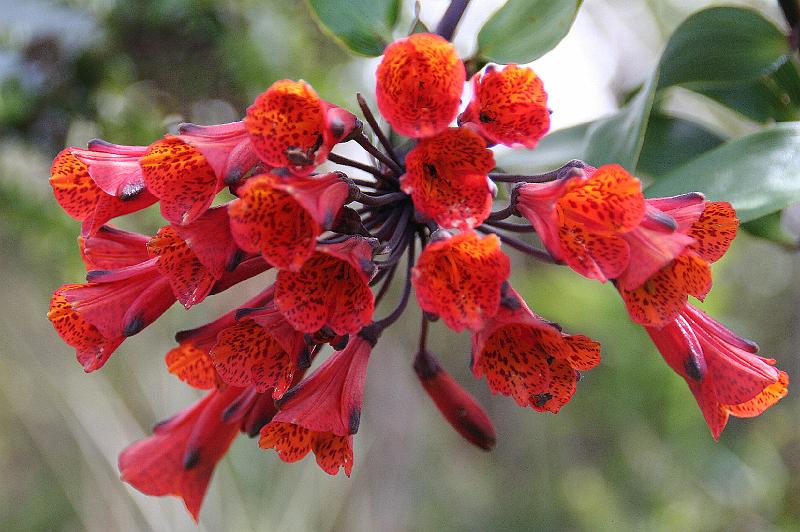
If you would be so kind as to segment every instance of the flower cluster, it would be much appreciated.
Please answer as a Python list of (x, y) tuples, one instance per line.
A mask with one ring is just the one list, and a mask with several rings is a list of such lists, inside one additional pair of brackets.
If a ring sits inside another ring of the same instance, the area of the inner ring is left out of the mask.
[[(376, 73), (377, 106), (396, 135), (386, 135), (360, 94), (358, 102), (377, 143), (373, 144), (357, 116), (325, 101), (305, 81), (279, 80), (255, 99), (241, 122), (206, 126), (187, 124), (149, 146), (122, 146), (100, 141), (62, 151), (52, 164), (51, 183), (56, 199), (69, 215), (82, 222), (80, 250), (88, 271), (86, 283), (64, 285), (54, 292), (48, 317), (88, 373), (102, 367), (122, 341), (144, 329), (178, 300), (187, 310), (207, 297), (272, 268), (275, 282), (215, 321), (176, 335), (177, 346), (166, 354), (167, 370), (189, 386), (209, 391), (197, 403), (155, 427), (153, 435), (128, 447), (119, 458), (122, 478), (147, 495), (179, 495), (195, 519), (214, 468), (240, 430), (290, 463), (312, 452), (323, 471), (350, 475), (369, 359), (383, 331), (403, 315), (413, 289), (423, 314), (419, 349), (413, 364), (421, 384), (446, 419), (467, 441), (487, 450), (495, 444), (495, 433), (487, 414), (425, 347), (429, 322), (439, 319), (456, 332), (468, 330), (472, 338), (471, 371), (492, 390), (536, 411), (558, 413), (574, 396), (581, 374), (600, 363), (600, 344), (586, 336), (570, 334), (533, 312), (509, 283), (510, 263), (503, 246), (549, 262), (563, 263), (583, 276), (614, 284), (634, 321), (643, 325), (670, 366), (688, 382), (716, 439), (730, 416), (755, 416), (786, 394), (787, 375), (756, 354), (756, 345), (740, 338), (689, 304), (688, 295), (702, 299), (711, 287), (710, 265), (726, 253), (739, 224), (729, 203), (706, 202), (701, 194), (645, 200), (638, 180), (616, 164), (593, 168), (577, 160), (545, 175), (517, 176), (495, 173), (494, 145), (531, 148), (549, 131), (550, 112), (542, 82), (529, 67), (490, 65), (472, 77), (473, 97), (459, 115), (467, 71), (451, 43), (436, 34), (415, 34), (388, 45)], [(150, 237), (114, 228), (107, 222), (157, 203), (167, 224)], [(398, 270), (406, 275), (399, 304), (379, 320), (374, 316)], [(371, 165), (333, 153), (338, 143), (355, 142), (371, 157)], [(509, 205), (492, 213), (499, 187), (508, 187)], [(543, 249), (510, 234), (536, 231)], [(236, 199), (212, 207), (224, 188)], [(327, 358), (306, 376), (316, 357)], [(529, 223), (503, 221), (513, 215)], [(352, 168), (367, 176), (348, 176)]]

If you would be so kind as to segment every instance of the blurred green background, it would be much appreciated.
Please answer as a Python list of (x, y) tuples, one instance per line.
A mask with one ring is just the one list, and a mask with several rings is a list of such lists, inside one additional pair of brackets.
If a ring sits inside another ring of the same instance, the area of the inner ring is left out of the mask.
[[(179, 499), (145, 497), (119, 481), (115, 458), (127, 444), (148, 434), (152, 424), (193, 402), (197, 394), (166, 373), (163, 362), (175, 331), (199, 325), (233, 307), (270, 277), (258, 277), (187, 312), (177, 306), (141, 334), (125, 342), (102, 371), (86, 376), (45, 318), (50, 295), (63, 282), (79, 282), (84, 275), (76, 243), (80, 225), (61, 212), (48, 188), (49, 162), (64, 145), (82, 145), (95, 136), (120, 144), (148, 144), (183, 121), (217, 123), (239, 119), (251, 100), (278, 78), (304, 78), (326, 99), (353, 109), (355, 90), (371, 93), (373, 60), (351, 58), (318, 30), (302, 2), (271, 0), (26, 0), (0, 0), (0, 336), (0, 530), (195, 530)], [(520, 409), (508, 398), (494, 397), (468, 373), (469, 341), (435, 323), (430, 346), (452, 373), (481, 399), (496, 424), (499, 444), (488, 454), (470, 447), (442, 420), (411, 371), (418, 314), (416, 309), (382, 338), (370, 365), (362, 429), (355, 440), (356, 461), (352, 478), (326, 476), (311, 459), (287, 465), (242, 435), (218, 468), (201, 513), (200, 530), (561, 530), (584, 529), (646, 530), (800, 530), (800, 401), (794, 385), (780, 404), (755, 420), (733, 420), (715, 444), (685, 383), (665, 365), (641, 329), (630, 323), (613, 290), (556, 267), (531, 264), (516, 255), (512, 281), (536, 311), (562, 324), (568, 332), (587, 334), (604, 343), (604, 363), (584, 375), (575, 398), (557, 417)], [(669, 33), (693, 10), (715, 2), (701, 1), (587, 0), (571, 33), (554, 52), (535, 64), (550, 93), (555, 127), (568, 126), (613, 111), (652, 68)], [(704, 307), (737, 331), (752, 338), (795, 380), (800, 378), (800, 267), (793, 250), (742, 234), (715, 270), (716, 285)], [(500, 1), (474, 0), (455, 43), (467, 54), (477, 28)], [(155, 207), (117, 223), (151, 234), (162, 224)], [(432, 27), (447, 4), (442, 0), (422, 0), (422, 19)], [(733, 2), (754, 7), (780, 25), (780, 14), (774, 1)], [(748, 131), (748, 122), (723, 117), (718, 123), (737, 132)], [(788, 210), (783, 221), (789, 230), (800, 225), (797, 211)], [(405, 4), (403, 15), (410, 25), (412, 6)]]

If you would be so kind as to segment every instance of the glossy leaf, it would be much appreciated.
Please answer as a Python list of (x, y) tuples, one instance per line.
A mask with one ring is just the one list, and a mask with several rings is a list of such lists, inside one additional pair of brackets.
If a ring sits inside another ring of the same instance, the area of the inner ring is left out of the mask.
[(378, 56), (382, 54), (385, 47), (392, 38), (392, 32), (397, 22), (400, 8), (400, 0), (351, 0), (344, 2), (337, 0), (307, 0), (309, 7), (323, 30), (351, 51), (361, 55), (372, 56)]
[(771, 241), (792, 250), (797, 250), (800, 244), (797, 239), (788, 234), (784, 229), (781, 222), (782, 214), (779, 210), (770, 214), (745, 223), (740, 226), (741, 229), (754, 236)]
[(754, 81), (747, 81), (742, 83), (725, 86), (699, 87), (692, 89), (728, 107), (757, 122), (780, 121), (793, 121), (800, 120), (800, 64), (796, 58), (791, 58), (768, 76), (763, 76)]
[(725, 141), (723, 137), (699, 124), (685, 119), (665, 116), (654, 112), (649, 121), (642, 149), (636, 170), (637, 175), (655, 177), (661, 176), (686, 163), (705, 152), (717, 147)]
[(728, 7), (718, 7), (704, 10), (692, 15), (678, 27), (669, 41), (660, 61), (660, 87), (682, 84), (702, 83), (740, 83), (744, 80), (754, 80), (775, 70), (787, 59), (789, 52), (788, 40), (776, 26), (755, 11), (747, 9)]
[(737, 210), (738, 217), (745, 223), (782, 209), (791, 204), (800, 200), (800, 161), (800, 123), (787, 123), (777, 125), (734, 140), (710, 151), (666, 175), (646, 190), (648, 196), (668, 196), (691, 191), (704, 192), (709, 200), (730, 201)]
[(508, 0), (505, 5), (495, 12), (479, 32), (477, 56), (486, 61), (493, 61), (499, 63), (527, 63), (540, 57), (556, 46), (567, 34), (583, 0)]
[(627, 105), (614, 115), (593, 123), (587, 133), (584, 154), (584, 160), (591, 165), (598, 166), (609, 163), (617, 163), (630, 171), (634, 171), (637, 165), (654, 99), (657, 78), (655, 74), (642, 89)]

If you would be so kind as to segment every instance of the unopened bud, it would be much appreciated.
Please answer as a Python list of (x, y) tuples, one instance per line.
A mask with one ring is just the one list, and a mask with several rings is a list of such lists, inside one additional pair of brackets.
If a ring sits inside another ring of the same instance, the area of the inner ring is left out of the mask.
[(414, 368), (423, 387), (446, 419), (461, 436), (471, 443), (485, 450), (491, 450), (495, 444), (496, 438), (494, 428), (487, 414), (477, 402), (447, 371), (443, 369), (433, 355), (425, 350), (418, 353), (414, 362)]

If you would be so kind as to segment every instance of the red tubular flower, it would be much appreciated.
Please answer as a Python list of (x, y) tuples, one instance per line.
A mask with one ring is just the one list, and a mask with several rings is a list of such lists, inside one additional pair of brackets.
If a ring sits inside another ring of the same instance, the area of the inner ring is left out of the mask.
[(221, 330), (216, 338), (216, 343), (208, 353), (217, 372), (225, 383), (235, 386), (254, 386), (260, 394), (272, 389), (273, 398), (279, 399), (292, 384), (296, 369), (309, 366), (309, 349), (305, 342), (303, 333), (296, 331), (276, 308), (273, 300), (270, 296), (259, 308), (241, 308), (236, 313), (236, 322)]
[[(226, 186), (237, 182), (258, 164), (260, 160), (253, 146), (248, 132), (242, 120), (230, 123), (217, 125), (199, 125), (187, 123), (181, 124), (177, 138), (193, 147), (200, 152), (213, 170), (219, 181)], [(216, 184), (217, 188), (221, 188), (220, 182)]]
[(678, 224), (672, 217), (654, 206), (651, 200), (646, 200), (646, 209), (644, 218), (638, 227), (621, 235), (628, 243), (630, 252), (628, 266), (616, 279), (617, 286), (627, 289), (632, 289), (640, 286), (650, 277), (681, 254), (687, 246), (695, 242), (692, 238), (678, 230)]
[(417, 210), (440, 225), (446, 228), (471, 229), (482, 223), (491, 212), (492, 200), (492, 185), (487, 175), (495, 165), (493, 154), (478, 135), (464, 128), (449, 128), (434, 136), (420, 140), (406, 157), (406, 172), (401, 179), (402, 190), (411, 195)]
[[(201, 389), (208, 389), (216, 386), (221, 382), (209, 353), (217, 342), (217, 337), (223, 330), (236, 325), (236, 309), (225, 314), (216, 320), (194, 329), (178, 332), (175, 337), (179, 345), (171, 350), (166, 354), (165, 361), (169, 372), (193, 387)], [(243, 304), (244, 307), (259, 307), (272, 300), (274, 293), (273, 287), (271, 286)]]
[(343, 243), (318, 246), (316, 251), (298, 271), (280, 270), (275, 281), (275, 304), (290, 324), (299, 331), (313, 333), (327, 326), (336, 334), (342, 335), (357, 332), (373, 318), (374, 298), (368, 284), (375, 270), (373, 261), (373, 240), (353, 236)]
[(447, 372), (429, 352), (422, 350), (417, 355), (414, 362), (414, 368), (424, 389), (433, 400), (439, 410), (451, 426), (465, 439), (474, 445), (485, 450), (490, 450), (494, 447), (496, 440), (495, 430), (487, 414), (474, 398)]
[(224, 455), (238, 432), (241, 424), (241, 419), (233, 416), (225, 416), (226, 412), (237, 398), (247, 392), (237, 388), (230, 387), (222, 391), (214, 389), (193, 405), (171, 418), (156, 425), (152, 436), (139, 441), (126, 448), (119, 456), (119, 468), (122, 479), (144, 494), (155, 496), (170, 495), (180, 497), (191, 515), (197, 521), (201, 505), (215, 466)]
[(143, 176), (148, 189), (160, 200), (161, 214), (174, 225), (189, 224), (201, 216), (211, 205), (216, 194), (223, 186), (222, 178), (217, 176), (209, 162), (197, 148), (177, 137), (167, 134), (163, 139), (152, 143), (140, 161)]
[(165, 226), (148, 242), (147, 247), (151, 257), (158, 257), (157, 267), (168, 278), (175, 296), (187, 309), (203, 300), (210, 292), (225, 271), (233, 271), (242, 257), (231, 234), (226, 207), (218, 207), (207, 211), (193, 222), (183, 226)]
[(103, 366), (113, 352), (125, 338), (139, 332), (166, 311), (176, 301), (168, 281), (158, 270), (155, 258), (135, 265), (112, 270), (93, 270), (87, 276), (88, 284), (63, 285), (53, 294), (48, 318), (64, 341), (76, 349), (78, 360), (87, 372), (96, 370)]
[(377, 69), (377, 83), (376, 90), (377, 102), (380, 112), (398, 133), (413, 138), (427, 137), (442, 131), (456, 118), (466, 76), (465, 68), (453, 45), (438, 35), (420, 33), (395, 41), (385, 49), (384, 56)]
[(82, 236), (78, 239), (81, 256), (86, 267), (87, 271), (94, 270), (111, 270), (134, 265), (149, 259), (147, 248), (148, 237), (140, 234), (126, 231), (106, 225), (97, 230), (96, 234), (90, 237)]
[(677, 231), (688, 239), (689, 243), (681, 253), (638, 285), (631, 283), (627, 289), (622, 277), (617, 285), (632, 320), (646, 326), (661, 326), (673, 320), (686, 304), (689, 294), (703, 301), (712, 285), (710, 264), (722, 257), (729, 247), (736, 234), (738, 222), (734, 209), (728, 203), (704, 201), (701, 194), (694, 193), (676, 197), (648, 200), (649, 206), (660, 208), (675, 221)]
[(329, 229), (349, 195), (349, 186), (341, 178), (341, 174), (334, 172), (308, 178), (282, 178), (272, 174), (264, 174), (249, 179), (238, 191), (239, 199), (233, 201), (228, 208), (231, 220), (231, 227), (237, 243), (246, 251), (261, 253), (267, 262), (278, 268), (297, 271), (316, 249), (316, 240), (324, 230)]
[(473, 98), (465, 111), (459, 118), (459, 124), (467, 124), (478, 131), (493, 144), (498, 143), (514, 148), (524, 147), (533, 149), (550, 128), (550, 112), (547, 106), (547, 95), (542, 82), (532, 69), (511, 64), (498, 71), (492, 64), (486, 68), (483, 74), (479, 72), (472, 78)]
[(540, 412), (546, 411), (557, 413), (573, 396), (579, 376), (577, 370), (593, 369), (600, 361), (600, 344), (584, 336), (563, 334), (557, 326), (544, 320), (532, 312), (518, 294), (508, 286), (497, 314), (472, 335), (472, 369), (475, 376), (479, 378), (485, 374), (491, 392), (510, 396), (522, 407), (529, 406)]
[(787, 394), (788, 375), (774, 367), (775, 360), (757, 356), (758, 346), (754, 343), (738, 336), (692, 305), (686, 304), (675, 319), (661, 328), (644, 327), (670, 367), (685, 379), (699, 406), (715, 440), (719, 439), (730, 415), (738, 417), (753, 417), (759, 415)]
[(285, 167), (298, 176), (306, 176), (326, 159), (333, 146), (349, 135), (357, 126), (358, 122), (354, 115), (320, 99), (312, 87), (304, 81), (281, 80), (276, 82), (266, 91), (258, 96), (248, 109), (244, 123), (256, 152), (263, 162), (273, 167)]
[(482, 328), (486, 320), (496, 313), (499, 305), (501, 286), (510, 274), (510, 260), (500, 249), (500, 240), (495, 234), (479, 238), (473, 231), (466, 231), (451, 237), (433, 241), (422, 252), (412, 273), (412, 280), (420, 307), (427, 312), (440, 316), (449, 327), (458, 332), (467, 328), (474, 330)]
[(537, 231), (551, 255), (558, 260), (563, 260), (574, 270), (582, 275), (604, 282), (617, 277), (627, 268), (630, 258), (630, 246), (622, 235), (637, 228), (644, 217), (646, 208), (639, 180), (629, 174), (620, 165), (605, 165), (596, 170), (590, 168), (591, 176), (575, 176), (545, 184), (527, 183), (517, 188), (517, 210), (528, 219)]
[(312, 450), (320, 467), (329, 474), (336, 475), (342, 466), (349, 477), (353, 462), (352, 437), (358, 430), (368, 361), (373, 344), (360, 336), (354, 336), (345, 349), (334, 353), (311, 375), (285, 394), (279, 405), (281, 411), (262, 429), (259, 444), (262, 448), (274, 448), (284, 462), (299, 461)]
[[(86, 235), (92, 235), (104, 224), (113, 218), (141, 210), (155, 203), (157, 199), (145, 189), (141, 176), (130, 170), (131, 165), (135, 171), (138, 166), (138, 157), (118, 156), (112, 153), (71, 148), (66, 148), (57, 155), (52, 164), (50, 183), (57, 201), (69, 216), (84, 223), (82, 233)], [(118, 174), (104, 172), (110, 160), (122, 167)], [(85, 161), (91, 163), (94, 174), (103, 177), (103, 187), (90, 175), (90, 168)], [(96, 140), (91, 146), (96, 150), (106, 145)], [(119, 163), (120, 159), (127, 162)]]

